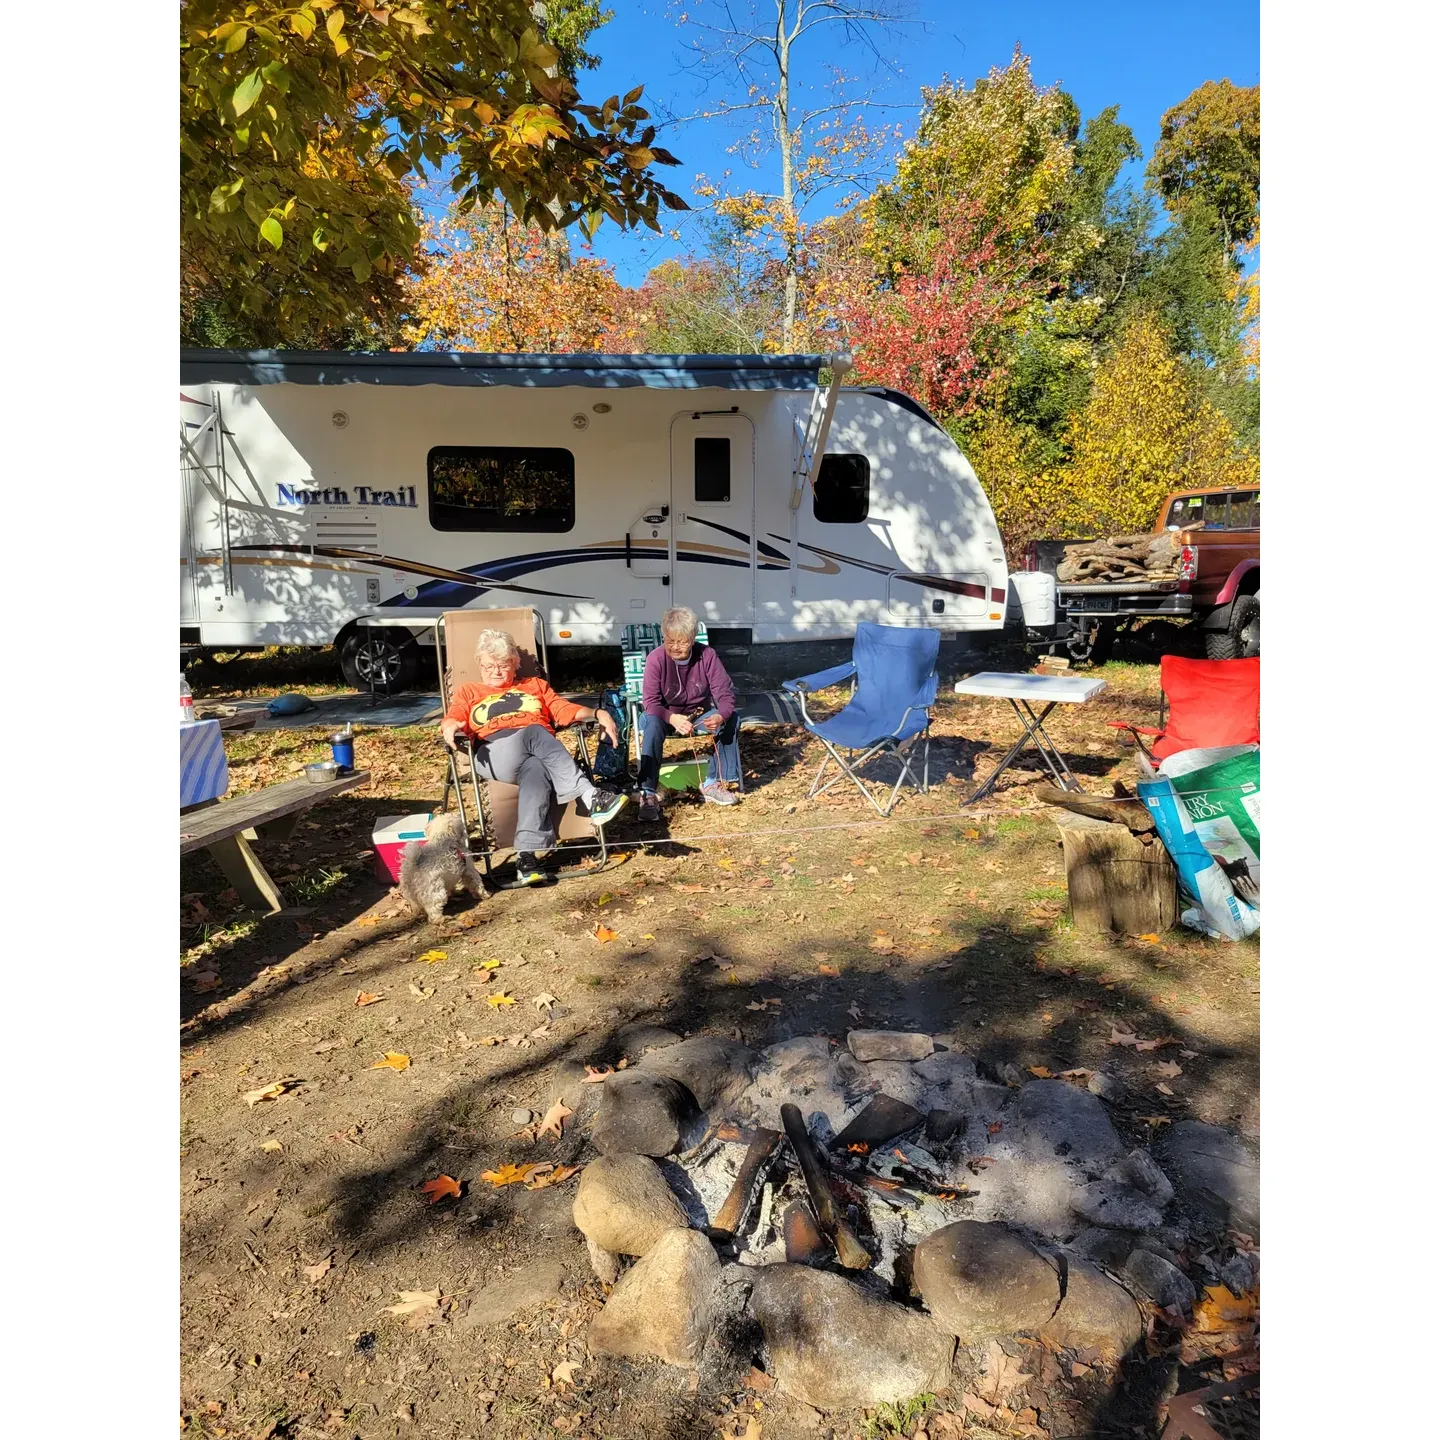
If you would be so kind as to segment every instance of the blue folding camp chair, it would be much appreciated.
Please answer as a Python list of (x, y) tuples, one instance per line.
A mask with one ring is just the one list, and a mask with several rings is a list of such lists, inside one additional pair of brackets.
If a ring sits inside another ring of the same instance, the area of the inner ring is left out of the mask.
[[(928, 791), (930, 707), (936, 702), (940, 632), (929, 628), (890, 627), (861, 621), (857, 626), (852, 662), (784, 683), (784, 689), (798, 696), (805, 728), (822, 742), (827, 752), (809, 792), (814, 799), (847, 775), (882, 817), (890, 814), (907, 775), (922, 794)], [(874, 755), (888, 751), (898, 759), (902, 768), (887, 802), (882, 806), (856, 772)], [(813, 721), (806, 709), (806, 695), (854, 677), (857, 685), (845, 707), (829, 718)], [(923, 769), (918, 779), (910, 768), (918, 741), (923, 739)], [(822, 785), (821, 781), (832, 759), (841, 772)], [(843, 748), (852, 758), (840, 755)]]

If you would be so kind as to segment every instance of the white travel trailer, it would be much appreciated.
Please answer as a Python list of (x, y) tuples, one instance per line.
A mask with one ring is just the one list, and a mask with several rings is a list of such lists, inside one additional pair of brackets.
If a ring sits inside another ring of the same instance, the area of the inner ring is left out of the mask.
[[(624, 625), (657, 621), (669, 605), (688, 604), (719, 639), (761, 646), (778, 642), (849, 639), (858, 620), (931, 626), (947, 632), (995, 630), (1004, 624), (1008, 584), (1004, 550), (986, 494), (957, 446), (916, 401), (889, 389), (840, 387), (846, 357), (255, 353), (185, 350), (181, 375), (181, 642), (221, 647), (337, 644), (348, 679), (363, 686), (377, 666), (393, 684), (413, 680), (430, 620), (453, 607), (533, 604), (544, 618), (548, 646), (619, 644)], [(414, 622), (414, 630), (357, 624), (376, 617)], [(822, 366), (838, 378), (822, 387)]]

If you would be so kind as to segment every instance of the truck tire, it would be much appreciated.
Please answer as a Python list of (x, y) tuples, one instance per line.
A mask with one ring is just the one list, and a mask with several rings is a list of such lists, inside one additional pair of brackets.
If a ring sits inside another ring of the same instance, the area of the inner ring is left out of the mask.
[(419, 674), (421, 659), (420, 648), (411, 634), (401, 629), (355, 627), (339, 645), (339, 664), (346, 683), (356, 690), (369, 691), (373, 682), (378, 690), (401, 691), (413, 685)]
[(1229, 624), (1225, 630), (1205, 632), (1206, 657), (1219, 660), (1258, 657), (1260, 653), (1260, 598), (1258, 590), (1255, 594), (1236, 597), (1232, 604)]

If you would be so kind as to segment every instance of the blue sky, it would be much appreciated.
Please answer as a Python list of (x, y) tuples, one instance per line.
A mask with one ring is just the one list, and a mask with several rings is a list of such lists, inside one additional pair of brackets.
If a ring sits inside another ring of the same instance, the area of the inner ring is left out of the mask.
[[(886, 57), (899, 77), (876, 71), (862, 52), (823, 41), (803, 67), (802, 78), (820, 78), (832, 63), (861, 78), (874, 98), (906, 107), (889, 113), (909, 130), (913, 127), (921, 88), (947, 78), (968, 81), (1008, 62), (1017, 41), (1031, 57), (1034, 77), (1041, 86), (1058, 82), (1074, 96), (1085, 118), (1114, 103), (1148, 154), (1156, 140), (1162, 113), (1207, 79), (1227, 78), (1241, 86), (1259, 82), (1259, 0), (1020, 0), (915, 0), (911, 12), (921, 22), (885, 45)], [(582, 94), (596, 102), (644, 83), (647, 108), (684, 114), (700, 107), (704, 94), (682, 64), (682, 44), (699, 32), (679, 20), (683, 7), (664, 0), (607, 0), (616, 17), (593, 36), (591, 47), (602, 59), (600, 68), (581, 77)], [(690, 200), (694, 176), (732, 170), (741, 187), (772, 188), (762, 174), (742, 174), (740, 162), (726, 152), (740, 132), (720, 121), (699, 121), (664, 131), (661, 139), (683, 162), (664, 176), (669, 187)], [(607, 221), (596, 238), (595, 251), (613, 262), (623, 283), (638, 284), (655, 261), (689, 247), (654, 235), (626, 236)], [(714, 2), (692, 7), (700, 14)], [(731, 0), (739, 10), (748, 0)]]

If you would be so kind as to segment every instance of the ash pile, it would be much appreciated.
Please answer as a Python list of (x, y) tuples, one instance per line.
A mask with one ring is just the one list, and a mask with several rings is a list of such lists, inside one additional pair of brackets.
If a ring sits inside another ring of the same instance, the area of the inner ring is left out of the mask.
[(1238, 1136), (1194, 1121), (1172, 1126), (1151, 1150), (1125, 1145), (1097, 1093), (1061, 1078), (997, 1084), (942, 1035), (854, 1030), (841, 1047), (824, 1035), (791, 1039), (758, 1052), (738, 1042), (704, 1034), (684, 1040), (661, 1032), (636, 1065), (606, 1078), (590, 1136), (600, 1154), (581, 1175), (573, 1212), (598, 1277), (612, 1289), (588, 1336), (592, 1352), (657, 1359), (722, 1377), (758, 1364), (782, 1390), (821, 1410), (871, 1406), (944, 1390), (989, 1340), (1018, 1336), (1114, 1362), (1143, 1340), (1146, 1305), (1183, 1313), (1195, 1301), (1196, 1283), (1226, 1283), (1241, 1294), (1254, 1276), (1211, 1274), (1214, 1237), (1237, 1225), (1258, 1237), (1258, 1167)]

